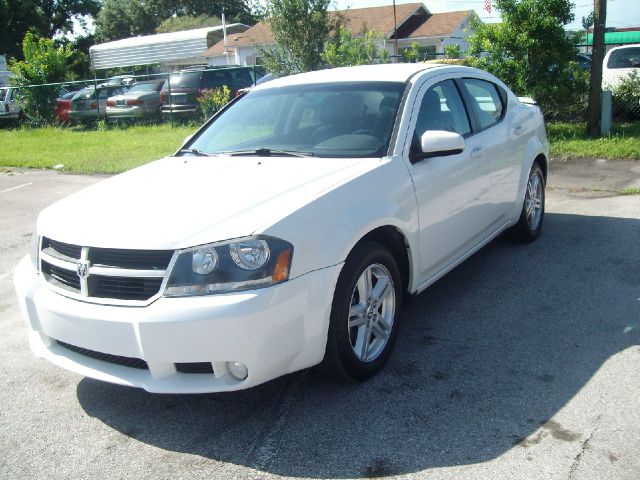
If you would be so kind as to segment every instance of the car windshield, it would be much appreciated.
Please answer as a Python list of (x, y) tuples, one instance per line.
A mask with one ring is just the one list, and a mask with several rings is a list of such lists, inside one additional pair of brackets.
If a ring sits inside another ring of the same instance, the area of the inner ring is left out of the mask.
[(158, 84), (154, 82), (155, 83), (140, 83), (135, 85), (128, 90), (128, 93), (147, 92), (152, 92), (157, 91), (158, 85)]
[(92, 87), (87, 87), (77, 92), (73, 98), (73, 100), (80, 99), (86, 99), (95, 98), (95, 89)]
[(630, 47), (628, 48), (623, 48), (612, 51), (607, 63), (607, 67), (610, 69), (635, 68), (640, 68), (640, 47)]
[(295, 153), (324, 157), (379, 157), (386, 154), (399, 104), (406, 84), (391, 82), (357, 82), (343, 83), (301, 85), (253, 91), (233, 104), (210, 124), (189, 147), (193, 152), (209, 154), (229, 153), (234, 154), (262, 154)]
[(193, 72), (184, 72), (173, 74), (169, 77), (170, 88), (175, 89), (182, 88), (189, 89), (198, 89), (200, 86), (200, 79), (203, 72), (195, 71)]
[(0, 101), (4, 101), (8, 90), (4, 88), (0, 88)]

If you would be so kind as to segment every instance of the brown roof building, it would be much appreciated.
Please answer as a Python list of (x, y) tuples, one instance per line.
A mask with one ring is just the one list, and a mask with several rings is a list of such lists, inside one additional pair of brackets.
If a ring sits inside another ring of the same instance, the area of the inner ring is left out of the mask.
[[(416, 43), (420, 44), (419, 50), (423, 57), (433, 57), (443, 52), (446, 45), (458, 44), (463, 52), (468, 48), (465, 31), (469, 28), (469, 21), (476, 14), (471, 10), (431, 14), (423, 2), (396, 5), (398, 53)], [(259, 63), (259, 47), (275, 44), (268, 20), (263, 20), (242, 33), (228, 35), (226, 43), (222, 40), (201, 54), (207, 58), (210, 65), (251, 65)], [(373, 31), (382, 37), (386, 48), (393, 54), (395, 37), (393, 5), (352, 9), (335, 12), (343, 17), (343, 25), (355, 34), (361, 34), (367, 31)]]

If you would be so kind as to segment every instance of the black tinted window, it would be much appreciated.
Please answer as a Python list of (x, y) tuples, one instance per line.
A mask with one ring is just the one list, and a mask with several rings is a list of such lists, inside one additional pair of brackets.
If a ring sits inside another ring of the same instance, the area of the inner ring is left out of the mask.
[(231, 75), (228, 71), (217, 71), (205, 71), (203, 81), (203, 89), (211, 89), (221, 87), (224, 85), (231, 87), (233, 86)]
[(629, 48), (624, 48), (613, 51), (610, 56), (607, 63), (607, 68), (611, 69), (634, 68), (640, 68), (640, 47), (627, 47)]
[(196, 72), (183, 72), (171, 75), (169, 79), (171, 88), (200, 89), (200, 79), (202, 75), (202, 72)]

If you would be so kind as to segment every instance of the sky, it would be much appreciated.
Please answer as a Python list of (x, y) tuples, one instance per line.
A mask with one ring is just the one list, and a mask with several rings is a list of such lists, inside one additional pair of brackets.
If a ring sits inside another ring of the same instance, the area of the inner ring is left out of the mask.
[[(640, 0), (607, 0), (607, 27), (622, 28), (632, 26), (640, 26)], [(423, 0), (423, 2), (432, 13), (436, 13), (460, 10), (474, 10), (484, 22), (495, 22), (500, 21), (499, 12), (493, 7), (491, 15), (484, 10), (484, 0)], [(593, 0), (573, 0), (575, 21), (566, 28), (575, 30), (582, 29), (581, 22), (582, 17), (586, 17), (593, 9)], [(393, 0), (334, 0), (337, 9), (358, 8), (387, 5), (391, 4)], [(421, 0), (396, 0), (396, 4), (413, 3)], [(93, 22), (89, 18), (89, 30), (93, 31)], [(79, 30), (73, 34), (82, 33)], [(260, 0), (263, 4), (265, 0)]]
[[(631, 26), (640, 26), (640, 0), (607, 0), (607, 27), (621, 28)], [(436, 13), (460, 10), (475, 10), (482, 20), (486, 22), (500, 21), (499, 13), (493, 7), (491, 15), (484, 10), (484, 0), (424, 0), (423, 2), (432, 13)], [(574, 8), (575, 21), (566, 28), (573, 29), (582, 29), (581, 22), (582, 17), (586, 17), (593, 9), (593, 0), (573, 0)], [(393, 0), (335, 0), (338, 9), (378, 6), (391, 4)], [(396, 4), (411, 3), (420, 0), (396, 0)]]

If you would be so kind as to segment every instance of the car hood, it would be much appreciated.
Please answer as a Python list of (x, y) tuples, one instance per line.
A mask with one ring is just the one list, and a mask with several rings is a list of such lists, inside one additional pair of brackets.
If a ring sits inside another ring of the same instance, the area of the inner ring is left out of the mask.
[(50, 206), (39, 215), (37, 233), (62, 242), (85, 246), (138, 249), (171, 249), (182, 248), (259, 233), (261, 228), (274, 223), (302, 207), (323, 193), (380, 165), (380, 159), (349, 159), (244, 156), (240, 157), (169, 157), (105, 180), (70, 196)]

